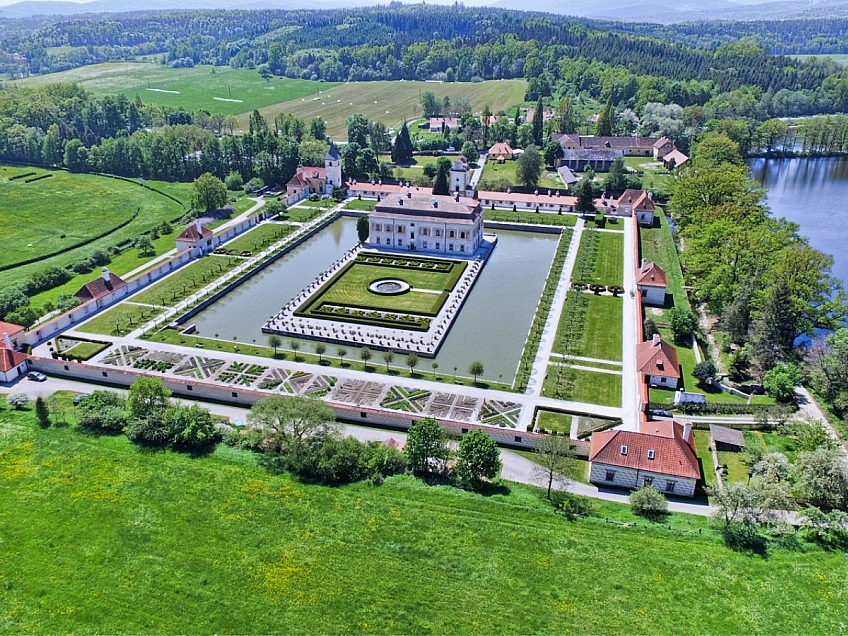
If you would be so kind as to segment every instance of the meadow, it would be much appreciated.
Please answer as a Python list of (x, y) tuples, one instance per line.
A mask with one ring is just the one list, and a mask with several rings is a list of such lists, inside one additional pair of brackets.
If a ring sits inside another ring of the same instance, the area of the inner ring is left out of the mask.
[(9, 83), (16, 86), (35, 87), (57, 82), (77, 83), (84, 88), (100, 95), (121, 93), (133, 100), (137, 94), (143, 102), (193, 111), (201, 109), (226, 115), (237, 115), (279, 103), (314, 95), (320, 90), (331, 88), (336, 84), (288, 78), (272, 78), (266, 82), (256, 70), (198, 65), (192, 68), (172, 68), (154, 63), (118, 62), (91, 65), (57, 73), (30, 77)]
[[(145, 181), (146, 187), (134, 182), (101, 176), (30, 167), (2, 166), (0, 170), (0, 193), (5, 204), (0, 211), (0, 243), (5, 247), (0, 257), (0, 263), (8, 265), (27, 259), (41, 257), (37, 262), (19, 266), (0, 272), (0, 287), (28, 278), (35, 272), (53, 266), (66, 266), (87, 257), (96, 249), (106, 249), (123, 241), (130, 240), (166, 221), (174, 223), (182, 216), (187, 206), (191, 184), (165, 184), (155, 181)], [(51, 253), (107, 232), (128, 219), (128, 224), (96, 240), (51, 257), (45, 257)], [(52, 177), (26, 184), (20, 179), (10, 182), (7, 177), (32, 171), (38, 175), (50, 173)], [(67, 288), (72, 293), (100, 273), (79, 275)], [(143, 263), (136, 259), (126, 258), (127, 272)], [(176, 197), (178, 202), (163, 196), (160, 192)], [(164, 243), (156, 248), (166, 251)], [(175, 247), (172, 240), (169, 249)]]
[(387, 633), (782, 633), (833, 634), (843, 629), (848, 589), (848, 562), (841, 553), (771, 547), (766, 558), (737, 553), (725, 547), (703, 518), (674, 514), (658, 525), (632, 517), (628, 507), (600, 501), (577, 500), (591, 516), (569, 520), (548, 506), (539, 490), (506, 482), (481, 495), (445, 486), (429, 486), (409, 477), (392, 477), (379, 487), (362, 483), (339, 488), (300, 484), (287, 475), (268, 472), (251, 453), (220, 447), (205, 456), (137, 449), (124, 437), (94, 437), (69, 428), (37, 429), (33, 411), (11, 411), (0, 402), (0, 526), (4, 529), (0, 549), (0, 629), (6, 633)]
[(220, 277), (243, 262), (240, 258), (210, 255), (185, 266), (163, 280), (133, 296), (131, 301), (153, 305), (174, 306), (206, 285)]
[[(346, 139), (347, 134), (346, 121), (351, 114), (360, 113), (371, 119), (383, 121), (388, 127), (398, 127), (404, 122), (422, 116), (420, 101), (421, 92), (432, 91), (440, 101), (446, 96), (453, 100), (463, 99), (469, 102), (474, 112), (481, 111), (487, 104), (493, 112), (511, 108), (523, 102), (526, 85), (525, 80), (500, 80), (470, 83), (451, 83), (439, 84), (415, 81), (386, 81), (346, 83), (333, 88), (331, 84), (321, 84), (322, 95), (316, 102), (309, 96), (298, 97), (260, 109), (260, 113), (269, 121), (273, 121), (276, 114), (283, 112), (292, 114), (307, 121), (316, 116), (322, 117), (327, 123), (327, 134), (334, 139)], [(250, 112), (245, 109), (239, 119), (240, 126), (245, 129)]]

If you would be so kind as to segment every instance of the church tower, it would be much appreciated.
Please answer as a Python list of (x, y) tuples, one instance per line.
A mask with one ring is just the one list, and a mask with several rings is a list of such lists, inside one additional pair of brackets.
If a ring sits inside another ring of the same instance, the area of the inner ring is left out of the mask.
[(469, 167), (463, 158), (457, 158), (452, 164), (450, 172), (450, 189), (451, 193), (459, 193), (464, 196), (469, 183)]
[(341, 159), (335, 144), (331, 142), (330, 148), (325, 158), (325, 167), (326, 181), (325, 190), (326, 194), (332, 194), (334, 188), (340, 188), (343, 184), (342, 180)]

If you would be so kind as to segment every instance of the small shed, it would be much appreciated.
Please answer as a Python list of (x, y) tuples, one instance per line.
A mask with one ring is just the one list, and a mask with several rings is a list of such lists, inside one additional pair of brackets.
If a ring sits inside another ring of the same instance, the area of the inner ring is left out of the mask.
[(745, 446), (745, 440), (742, 431), (737, 430), (730, 428), (721, 426), (714, 424), (710, 424), (710, 433), (714, 448), (719, 451), (741, 452)]

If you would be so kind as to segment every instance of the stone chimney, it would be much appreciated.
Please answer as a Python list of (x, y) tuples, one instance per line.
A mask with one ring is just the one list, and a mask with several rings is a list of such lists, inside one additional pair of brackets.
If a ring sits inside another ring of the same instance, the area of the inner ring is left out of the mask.
[(645, 272), (648, 268), (648, 262), (646, 258), (642, 258), (641, 262), (640, 271), (641, 272)]
[(652, 340), (652, 346), (657, 347), (660, 345), (661, 341), (661, 336), (658, 334), (654, 334)]
[(691, 445), (692, 441), (692, 429), (693, 427), (691, 421), (686, 421), (688, 422), (684, 422), (683, 429), (683, 440), (687, 443)]
[(198, 233), (198, 234), (202, 234), (202, 226), (201, 221), (202, 220), (198, 219), (195, 222), (195, 226)]
[(12, 350), (14, 349), (13, 345), (9, 336), (7, 332), (3, 332), (2, 337), (4, 345), (7, 349)]
[(109, 283), (110, 283), (110, 273), (107, 267), (104, 266), (101, 271), (104, 282)]

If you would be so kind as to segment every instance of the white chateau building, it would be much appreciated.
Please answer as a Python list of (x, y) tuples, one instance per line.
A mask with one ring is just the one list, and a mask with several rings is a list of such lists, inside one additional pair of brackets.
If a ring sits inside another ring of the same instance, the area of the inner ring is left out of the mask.
[(367, 247), (373, 249), (386, 249), (394, 251), (421, 252), (450, 256), (471, 257), (476, 253), (483, 240), (483, 212), (478, 200), (461, 197), (458, 193), (453, 196), (427, 195), (400, 192), (386, 197), (369, 215), (370, 229)]

